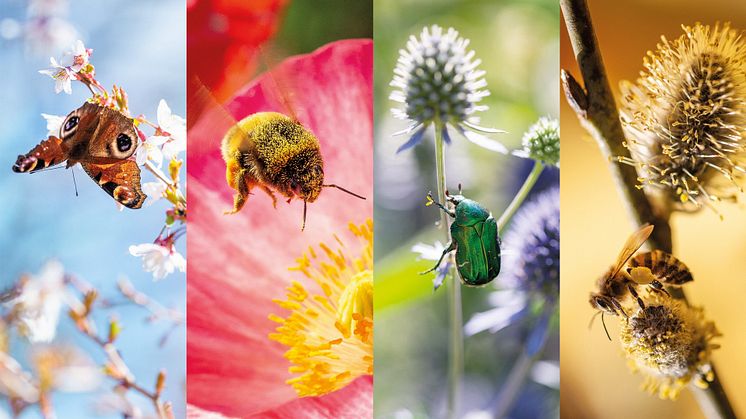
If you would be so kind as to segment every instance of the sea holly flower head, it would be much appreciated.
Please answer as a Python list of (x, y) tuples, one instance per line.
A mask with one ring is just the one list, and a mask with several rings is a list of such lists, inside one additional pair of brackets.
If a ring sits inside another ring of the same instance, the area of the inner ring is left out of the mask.
[(522, 141), (522, 149), (514, 151), (513, 154), (517, 156), (532, 159), (540, 162), (546, 165), (559, 166), (560, 148), (560, 131), (559, 122), (555, 119), (547, 117), (541, 117), (537, 122), (533, 124), (523, 136)]
[(444, 141), (450, 144), (451, 138), (449, 127), (478, 145), (497, 152), (507, 153), (507, 149), (500, 143), (484, 137), (476, 132), (496, 133), (501, 131), (479, 126), (475, 113), (486, 110), (487, 106), (478, 103), (489, 94), (484, 77), (485, 72), (477, 69), (481, 61), (474, 58), (474, 51), (466, 51), (469, 41), (461, 37), (455, 29), (450, 28), (446, 31), (436, 25), (422, 29), (419, 39), (412, 35), (406, 45), (406, 50), (402, 49), (394, 73), (394, 77), (390, 85), (397, 89), (390, 94), (390, 99), (400, 103), (403, 107), (391, 109), (394, 116), (410, 122), (410, 127), (394, 135), (410, 135), (409, 140), (399, 148), (397, 152), (413, 147), (421, 141), (425, 131), (431, 124), (442, 130)]

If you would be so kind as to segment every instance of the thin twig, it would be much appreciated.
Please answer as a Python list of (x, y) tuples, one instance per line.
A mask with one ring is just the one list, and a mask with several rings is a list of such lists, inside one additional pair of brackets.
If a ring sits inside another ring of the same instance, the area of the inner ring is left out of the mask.
[[(618, 162), (617, 157), (630, 157), (629, 151), (624, 147), (625, 139), (614, 97), (610, 87), (594, 30), (586, 0), (559, 0), (564, 19), (584, 84), (584, 88), (564, 69), (561, 74), (563, 88), (568, 102), (575, 112), (584, 128), (595, 138), (601, 151), (608, 159), (611, 172), (624, 199), (628, 212), (638, 227), (649, 222), (655, 226), (650, 241), (654, 248), (672, 252), (671, 228), (669, 222), (669, 215), (666, 211), (656, 210), (642, 190), (638, 186), (636, 169)], [(706, 390), (691, 386), (703, 411), (708, 417), (735, 418), (735, 414), (715, 370), (712, 365), (713, 379)], [(681, 288), (669, 288), (670, 295), (686, 302), (686, 296)]]

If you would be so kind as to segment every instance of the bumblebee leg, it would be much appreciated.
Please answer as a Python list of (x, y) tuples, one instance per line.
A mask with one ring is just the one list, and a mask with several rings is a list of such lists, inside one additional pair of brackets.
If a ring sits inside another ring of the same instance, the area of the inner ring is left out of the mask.
[(422, 275), (426, 274), (435, 270), (439, 267), (441, 263), (445, 256), (456, 248), (453, 241), (444, 249), (444, 250), (436, 264), (430, 269), (426, 271), (419, 273)]
[(633, 297), (637, 300), (638, 304), (643, 311), (645, 307), (644, 303), (635, 289), (631, 284), (628, 284), (628, 289)]
[(232, 160), (227, 164), (226, 175), (227, 184), (238, 192), (234, 195), (234, 202), (233, 209), (224, 212), (224, 214), (233, 214), (239, 212), (244, 205), (249, 195), (249, 173), (240, 166), (237, 160)]
[(277, 204), (277, 199), (274, 193), (268, 186), (264, 185), (260, 185), (260, 188), (269, 195), (272, 199), (273, 203), (273, 206), (276, 210)]

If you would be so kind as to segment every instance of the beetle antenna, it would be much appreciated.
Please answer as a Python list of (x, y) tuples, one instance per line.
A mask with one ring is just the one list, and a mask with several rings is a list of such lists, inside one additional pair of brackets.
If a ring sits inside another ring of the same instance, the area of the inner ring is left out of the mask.
[(325, 184), (327, 185), (322, 185), (322, 187), (327, 187), (336, 188), (351, 195), (363, 200), (366, 200), (366, 198), (358, 194), (352, 192), (342, 187), (335, 184)]
[(303, 217), (302, 227), (301, 231), (305, 231), (304, 230), (306, 223), (307, 206), (307, 202), (308, 201), (304, 200)]

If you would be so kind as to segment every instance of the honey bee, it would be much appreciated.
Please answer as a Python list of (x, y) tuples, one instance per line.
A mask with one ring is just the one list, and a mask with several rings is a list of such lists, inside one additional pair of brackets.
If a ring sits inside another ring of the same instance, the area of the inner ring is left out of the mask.
[[(618, 315), (629, 317), (624, 310), (620, 301), (628, 293), (637, 300), (638, 305), (644, 310), (645, 306), (636, 289), (637, 285), (648, 285), (651, 291), (669, 294), (664, 288), (664, 284), (679, 286), (694, 279), (686, 265), (668, 253), (658, 250), (642, 253), (633, 258), (634, 254), (644, 243), (653, 231), (653, 225), (645, 225), (630, 236), (625, 243), (614, 264), (597, 282), (597, 291), (591, 293), (589, 301), (592, 307), (599, 310), (603, 318), (603, 314)], [(630, 266), (624, 269), (629, 261)]]
[(232, 210), (226, 211), (226, 215), (236, 213), (242, 209), (254, 187), (258, 187), (270, 196), (275, 207), (277, 203), (276, 192), (285, 197), (289, 203), (293, 198), (302, 199), (304, 203), (302, 231), (305, 227), (307, 203), (315, 201), (323, 188), (336, 188), (360, 199), (366, 198), (335, 184), (324, 184), (324, 163), (321, 155), (319, 142), (316, 136), (294, 119), (280, 113), (272, 112), (259, 112), (243, 119), (229, 129), (222, 140), (221, 147), (222, 156), (226, 163), (226, 178), (228, 185), (236, 191)]

